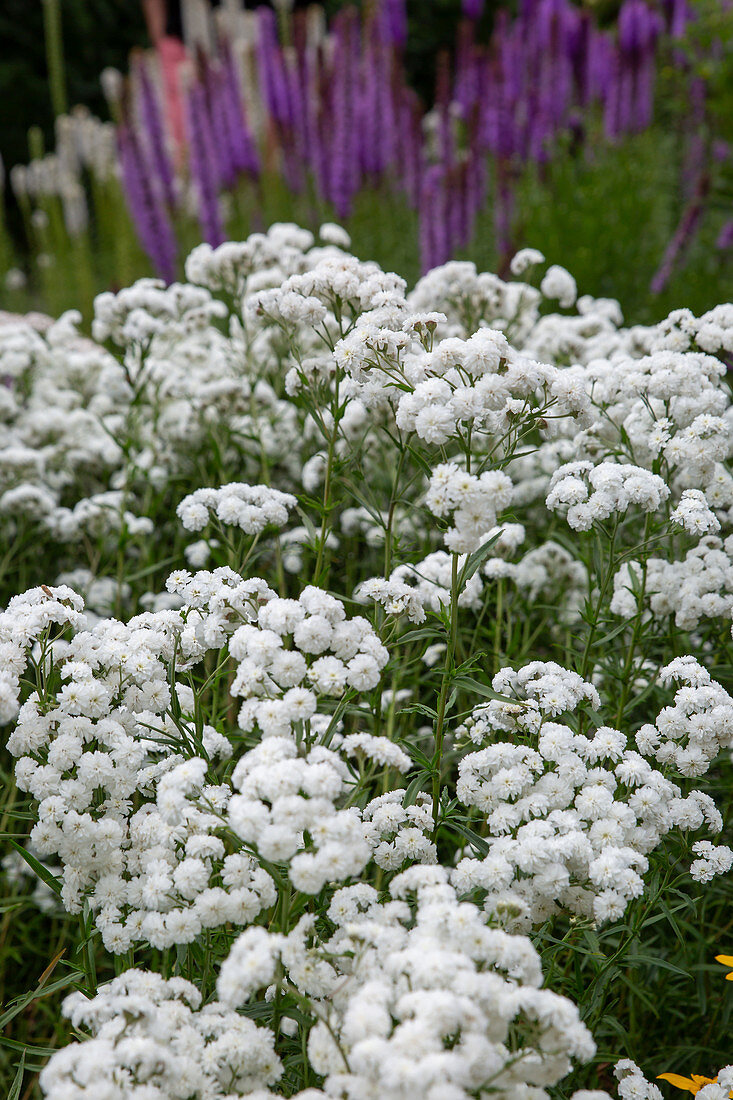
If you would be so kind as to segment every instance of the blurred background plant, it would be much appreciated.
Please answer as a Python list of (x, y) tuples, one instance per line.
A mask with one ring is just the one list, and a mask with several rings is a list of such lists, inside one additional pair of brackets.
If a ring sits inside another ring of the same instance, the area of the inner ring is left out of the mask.
[(433, 0), (429, 6), (397, 0), (371, 0), (356, 7), (336, 2), (291, 11), (291, 4), (247, 10), (236, 0), (213, 9), (203, 0), (183, 0), (183, 44), (166, 37), (146, 50), (143, 11), (133, 4), (44, 0), (26, 20), (10, 1), (0, 27), (6, 47), (0, 77), (6, 115), (0, 126), (0, 147), (7, 167), (0, 261), (4, 308), (59, 311), (74, 306), (88, 318), (94, 294), (154, 272), (168, 281), (180, 276), (183, 257), (197, 241), (239, 238), (281, 219), (313, 227), (330, 218), (346, 224), (358, 252), (413, 281), (421, 271), (458, 255), (500, 272), (515, 249), (529, 243), (572, 268), (583, 291), (618, 298), (631, 321), (649, 321), (684, 303), (699, 313), (733, 293), (733, 173), (731, 153), (733, 9), (719, 0), (625, 0), (622, 4), (527, 0), (514, 5), (475, 0)]

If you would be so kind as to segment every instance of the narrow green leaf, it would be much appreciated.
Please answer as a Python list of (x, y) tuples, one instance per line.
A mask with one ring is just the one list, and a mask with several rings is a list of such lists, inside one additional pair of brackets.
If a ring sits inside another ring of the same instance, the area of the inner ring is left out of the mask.
[(507, 701), (506, 697), (493, 691), (491, 688), (472, 677), (460, 675), (453, 680), (453, 685), (457, 688), (470, 691), (483, 697), (484, 698), (502, 701)]
[(79, 980), (80, 974), (75, 970), (56, 981), (42, 986), (31, 991), (20, 998), (0, 1016), (0, 1029), (3, 1028), (32, 1002), (64, 988)]
[(403, 805), (406, 807), (414, 804), (418, 794), (429, 782), (431, 777), (429, 772), (423, 771), (416, 776), (410, 783), (407, 788), (403, 800)]
[(30, 1052), (40, 1057), (45, 1059), (56, 1053), (56, 1048), (39, 1045), (33, 1045), (10, 1039), (0, 1035), (0, 1046), (25, 1053)]
[(625, 631), (628, 630), (630, 625), (628, 621), (623, 620), (620, 624), (600, 638), (596, 639), (592, 644), (591, 648), (596, 648), (605, 645), (612, 640)]
[(24, 848), (11, 839), (9, 843), (21, 856), (39, 878), (47, 884), (57, 895), (61, 895), (61, 884), (43, 865)]
[(498, 531), (483, 542), (474, 552), (468, 556), (460, 573), (458, 583), (459, 590), (461, 590), (467, 581), (471, 578), (490, 556), (494, 544), (502, 533)]
[(424, 704), (418, 703), (414, 703), (400, 709), (400, 713), (417, 713), (422, 714), (434, 720), (437, 718), (437, 712), (432, 708)]
[(466, 826), (454, 820), (449, 821), (442, 821), (440, 825), (453, 831), (457, 832), (470, 842), (482, 855), (488, 855), (490, 848), (486, 841)]
[(23, 1051), (19, 1065), (8, 1095), (8, 1100), (19, 1100), (25, 1069), (25, 1051)]

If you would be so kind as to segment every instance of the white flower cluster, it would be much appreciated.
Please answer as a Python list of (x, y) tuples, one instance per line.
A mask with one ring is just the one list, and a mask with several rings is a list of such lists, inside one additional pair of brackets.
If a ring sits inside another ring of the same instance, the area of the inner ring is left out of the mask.
[[(618, 1094), (621, 1100), (662, 1100), (662, 1093), (659, 1087), (652, 1082), (647, 1081), (640, 1067), (630, 1059), (621, 1059), (614, 1068), (614, 1075), (618, 1081)], [(728, 1065), (720, 1070), (713, 1080), (698, 1076), (696, 1082), (695, 1096), (699, 1096), (701, 1100), (728, 1100), (733, 1088), (733, 1065)], [(661, 1079), (674, 1075), (662, 1074)], [(575, 1093), (578, 1100), (580, 1093)]]
[(92, 1000), (77, 992), (64, 1000), (63, 1011), (76, 1029), (87, 1028), (92, 1036), (82, 1043), (75, 1042), (56, 1053), (40, 1075), (40, 1085), (47, 1100), (128, 1100), (132, 1097), (181, 1100), (197, 1095), (212, 1100), (227, 1100), (239, 1096), (266, 1096), (282, 1074), (282, 1065), (274, 1049), (274, 1036), (270, 1031), (216, 1002), (201, 1008), (201, 994), (193, 984), (181, 978), (164, 979), (153, 971), (128, 970), (103, 987)]
[(506, 560), (515, 550), (519, 536), (514, 530), (522, 525), (504, 524), (503, 529), (510, 529), (510, 536), (506, 537), (502, 534), (492, 546), (490, 555), (481, 572), (489, 581), (508, 580), (515, 586), (519, 599), (533, 605), (540, 603), (556, 608), (559, 623), (576, 622), (588, 591), (588, 576), (586, 566), (579, 561), (563, 546), (551, 539), (529, 550), (516, 562)]
[(234, 482), (225, 485), (218, 489), (208, 488), (198, 489), (184, 498), (178, 506), (176, 512), (184, 528), (190, 531), (201, 531), (209, 524), (213, 515), (222, 525), (239, 527), (247, 534), (259, 534), (269, 526), (283, 527), (288, 521), (288, 511), (296, 506), (296, 497), (265, 485), (251, 485)]
[(118, 345), (146, 344), (154, 336), (163, 334), (167, 337), (207, 328), (213, 319), (225, 316), (225, 308), (203, 289), (190, 284), (175, 283), (168, 287), (158, 279), (143, 279), (117, 293), (105, 292), (95, 298), (95, 316), (92, 328), (93, 338), (101, 343), (109, 340)]
[[(289, 877), (296, 889), (308, 894), (317, 894), (327, 882), (340, 881), (359, 875), (370, 859), (371, 849), (364, 838), (357, 808), (335, 810), (334, 803), (344, 791), (350, 773), (337, 753), (319, 746), (312, 749), (305, 758), (299, 758), (294, 741), (279, 737), (269, 737), (239, 761), (232, 776), (232, 784), (239, 793), (230, 799), (227, 811), (229, 825), (248, 847), (256, 850), (263, 860), (281, 863), (289, 860)], [(305, 851), (304, 834), (310, 837), (314, 850)]]
[(705, 774), (721, 749), (733, 747), (733, 699), (692, 656), (676, 658), (661, 670), (660, 676), (663, 682), (679, 681), (684, 685), (676, 691), (673, 704), (664, 708), (656, 718), (654, 725), (645, 724), (637, 731), (636, 742), (641, 752), (656, 759), (662, 765), (673, 765), (683, 776), (690, 777)]
[(336, 340), (341, 333), (335, 310), (342, 319), (354, 319), (361, 313), (403, 303), (406, 284), (398, 275), (383, 272), (375, 263), (363, 263), (337, 249), (314, 250), (311, 263), (303, 264), (303, 273), (292, 274), (270, 289), (256, 290), (250, 284), (245, 302), (248, 319), (254, 324), (279, 324), (292, 332), (297, 325), (317, 326), (325, 323), (330, 329), (333, 325)]
[(699, 489), (683, 490), (678, 506), (670, 513), (670, 518), (673, 523), (681, 527), (690, 534), (698, 536), (718, 533), (721, 528), (720, 523), (708, 504), (704, 494)]
[(433, 827), (431, 798), (425, 793), (419, 792), (413, 804), (404, 806), (404, 790), (394, 790), (370, 800), (362, 813), (366, 836), (373, 849), (373, 858), (378, 867), (388, 871), (400, 870), (405, 864), (419, 863), (434, 864), (438, 862), (437, 849), (430, 837)]
[(404, 614), (412, 623), (422, 623), (426, 617), (423, 603), (414, 587), (398, 579), (393, 576), (388, 579), (382, 578), (370, 578), (360, 584), (355, 591), (354, 597), (357, 601), (365, 603), (371, 600), (381, 605), (387, 614), (398, 616)]
[(722, 466), (730, 452), (730, 424), (724, 415), (731, 402), (720, 383), (726, 368), (717, 358), (699, 352), (673, 349), (664, 322), (656, 328), (639, 333), (642, 348), (626, 347), (623, 356), (606, 349), (603, 356), (587, 362), (586, 381), (599, 412), (597, 427), (583, 439), (583, 445), (596, 452), (603, 441), (626, 450), (630, 460), (647, 468), (663, 462), (674, 486), (702, 490), (711, 507), (728, 510), (733, 502), (733, 481), (729, 472)]
[[(16, 782), (40, 802), (31, 840), (42, 856), (57, 855), (62, 862), (62, 900), (68, 911), (79, 912), (86, 897), (109, 950), (123, 951), (140, 938), (162, 947), (193, 940), (204, 927), (250, 919), (275, 900), (274, 884), (253, 860), (234, 855), (225, 858), (225, 844), (215, 834), (222, 826), (222, 813), (232, 789), (204, 783), (204, 761), (183, 760), (195, 745), (210, 757), (231, 757), (232, 744), (212, 726), (196, 727), (193, 690), (179, 681), (171, 695), (171, 666), (192, 666), (211, 646), (196, 637), (207, 617), (193, 607), (138, 616), (125, 625), (113, 620), (100, 620), (92, 630), (84, 631), (79, 598), (65, 589), (35, 590), (5, 613), (7, 635), (22, 657), (37, 638), (50, 690), (46, 698), (34, 691), (22, 705), (7, 747), (17, 757)], [(208, 615), (216, 646), (224, 624), (233, 616), (255, 615), (263, 582), (247, 582), (223, 569), (216, 585), (210, 585)], [(187, 804), (185, 814), (175, 814), (174, 791), (197, 790), (202, 805)], [(71, 641), (49, 640), (49, 624), (69, 625), (78, 631)], [(227, 889), (213, 888), (220, 875)]]
[(733, 352), (733, 310), (729, 302), (715, 307), (697, 319), (687, 310), (675, 311), (680, 317), (679, 326), (704, 351), (714, 354), (722, 351), (729, 354)]
[(46, 517), (46, 524), (54, 538), (63, 543), (71, 542), (83, 536), (94, 538), (107, 535), (118, 536), (123, 532), (127, 536), (150, 536), (154, 529), (153, 521), (148, 517), (136, 515), (125, 506), (125, 493), (119, 489), (107, 492), (95, 493), (77, 502), (73, 508), (59, 507)]
[(394, 408), (395, 425), (403, 432), (413, 432), (428, 445), (444, 445), (448, 440), (490, 433), (496, 436), (509, 435), (521, 421), (547, 425), (541, 418), (553, 407), (553, 415), (575, 418), (586, 415), (591, 404), (581, 379), (525, 356), (510, 346), (504, 334), (492, 328), (481, 328), (465, 340), (452, 335), (435, 342), (435, 328), (447, 319), (443, 313), (410, 313), (406, 302), (392, 316), (363, 314), (350, 333), (338, 343), (334, 352), (336, 362), (351, 378), (346, 390), (372, 409)]
[[(229, 641), (229, 653), (239, 662), (230, 692), (244, 699), (239, 712), (239, 727), (247, 733), (257, 726), (264, 736), (281, 736), (291, 733), (297, 724), (317, 721), (317, 697), (338, 698), (350, 689), (359, 692), (376, 688), (389, 655), (369, 623), (362, 616), (348, 619), (342, 602), (320, 589), (308, 585), (297, 600), (273, 597), (259, 610), (257, 622), (238, 627)], [(169, 587), (175, 592), (186, 592), (175, 577), (169, 580)]]
[[(587, 592), (587, 569), (568, 550), (551, 540), (529, 551), (517, 562), (506, 561), (523, 543), (524, 528), (519, 524), (504, 523), (485, 532), (482, 545), (486, 550), (486, 560), (483, 566), (464, 581), (458, 599), (458, 606), (476, 610), (482, 606), (484, 587), (482, 576), (487, 581), (508, 580), (514, 584), (518, 592), (532, 603), (540, 601), (556, 606), (563, 621), (575, 618)], [(412, 622), (423, 622), (427, 609), (436, 614), (451, 605), (452, 557), (446, 551), (436, 551), (414, 565), (399, 565), (388, 578), (371, 578), (358, 586), (354, 596), (359, 601), (373, 600), (381, 604), (389, 615), (405, 615)], [(458, 556), (458, 573), (460, 578), (467, 560), (465, 553)]]
[(636, 506), (645, 512), (655, 512), (669, 497), (670, 489), (661, 477), (637, 466), (619, 464), (607, 461), (596, 465), (589, 461), (578, 461), (561, 466), (552, 476), (546, 501), (547, 508), (552, 511), (562, 509), (570, 526), (576, 530), (587, 531), (597, 522), (601, 522), (614, 515), (624, 515), (630, 506)]
[(435, 846), (425, 835), (433, 826), (427, 796), (420, 796), (414, 805), (403, 806), (404, 790), (391, 791), (370, 801), (362, 812), (354, 807), (339, 810), (338, 803), (347, 801), (355, 779), (342, 758), (362, 755), (380, 765), (406, 771), (412, 766), (408, 755), (386, 738), (364, 734), (349, 734), (345, 739), (336, 738), (340, 753), (316, 745), (302, 758), (292, 740), (276, 737), (268, 738), (241, 758), (234, 771), (231, 782), (236, 791), (227, 805), (227, 822), (236, 835), (265, 862), (289, 863), (287, 874), (295, 888), (307, 894), (318, 894), (327, 883), (340, 882), (359, 875), (372, 857), (382, 869), (398, 870), (406, 863), (437, 861)]
[[(668, 561), (654, 556), (647, 559), (644, 591), (645, 617), (651, 614), (656, 622), (663, 622), (667, 616), (673, 615), (676, 627), (687, 631), (696, 630), (705, 619), (729, 618), (733, 607), (733, 535), (723, 541), (715, 536), (704, 536), (681, 560)], [(622, 565), (614, 576), (614, 592), (610, 607), (612, 612), (625, 618), (632, 618), (639, 612), (639, 601), (642, 590), (642, 570), (639, 562), (627, 562)]]
[(655, 1084), (646, 1080), (639, 1066), (629, 1059), (621, 1059), (614, 1067), (614, 1075), (618, 1083), (617, 1089), (620, 1100), (663, 1100), (663, 1095), (659, 1087)]
[(433, 514), (441, 518), (451, 514), (453, 525), (444, 535), (444, 543), (454, 553), (470, 553), (478, 547), (496, 525), (497, 513), (508, 507), (512, 497), (512, 482), (508, 475), (499, 470), (488, 470), (477, 476), (469, 474), (453, 462), (436, 466), (432, 472), (426, 497), (427, 506)]
[[(313, 917), (305, 916), (288, 936), (269, 934), (260, 928), (244, 931), (222, 967), (217, 988), (220, 1001), (233, 1007), (245, 1004), (251, 995), (276, 980), (278, 963), (286, 975), (280, 982), (311, 998), (311, 1010), (318, 1021), (308, 1035), (308, 1057), (315, 1071), (324, 1077), (324, 1092), (331, 1097), (407, 1100), (417, 1091), (431, 1100), (464, 1100), (481, 1095), (489, 1079), (494, 1096), (510, 1097), (532, 1085), (540, 1095), (570, 1069), (571, 1059), (588, 1060), (595, 1047), (573, 1004), (541, 986), (540, 962), (529, 941), (486, 926), (486, 916), (476, 906), (459, 902), (443, 868), (410, 868), (390, 883), (391, 899), (380, 905), (376, 890), (365, 884), (346, 888), (336, 893), (327, 912), (337, 931), (324, 943), (307, 944), (314, 936)], [(404, 900), (416, 894), (416, 911)]]
[[(273, 223), (265, 233), (253, 233), (245, 241), (228, 241), (215, 248), (206, 243), (196, 246), (186, 259), (185, 272), (187, 280), (213, 291), (223, 291), (240, 300), (248, 290), (257, 290), (252, 284), (259, 280), (268, 285), (273, 285), (276, 274), (281, 279), (290, 274), (299, 272), (309, 266), (306, 257), (313, 250), (320, 258), (327, 250), (313, 248), (315, 239), (312, 233), (291, 223)], [(322, 226), (319, 232), (320, 240), (338, 249), (350, 247), (349, 235), (340, 227), (329, 223)]]
[[(8, 543), (27, 524), (62, 538), (74, 536), (74, 520), (68, 503), (79, 496), (82, 485), (84, 498), (107, 489), (109, 476), (117, 469), (124, 456), (112, 430), (119, 408), (127, 405), (131, 395), (122, 367), (110, 354), (78, 333), (79, 314), (71, 313), (37, 331), (32, 319), (0, 324), (0, 374), (5, 382), (0, 388), (0, 421), (3, 427), (0, 448), (0, 522)], [(99, 430), (103, 422), (108, 422), (109, 431)]]
[(691, 877), (698, 882), (707, 883), (717, 875), (728, 873), (733, 865), (733, 850), (725, 845), (714, 845), (708, 841), (698, 841), (693, 846), (693, 851), (698, 858), (691, 864), (690, 871)]
[(83, 600), (67, 585), (52, 587), (40, 586), (12, 598), (5, 610), (0, 612), (0, 722), (8, 724), (18, 713), (20, 698), (20, 679), (27, 666), (27, 651), (31, 644), (51, 627), (83, 629), (86, 624), (83, 608)]
[[(651, 766), (645, 756), (649, 754), (689, 775), (701, 775), (721, 746), (730, 744), (733, 701), (692, 658), (684, 658), (663, 669), (663, 678), (683, 678), (689, 686), (678, 691), (674, 707), (663, 709), (655, 726), (644, 726), (637, 735), (638, 752), (628, 746), (626, 734), (607, 726), (599, 726), (591, 736), (575, 732), (570, 725), (552, 720), (557, 716), (589, 705), (597, 711), (602, 704), (595, 689), (576, 674), (549, 663), (535, 662), (516, 672), (504, 668), (491, 683), (508, 701), (493, 700), (477, 709), (457, 733), (488, 746), (461, 758), (456, 794), (464, 804), (477, 807), (486, 817), (489, 850), (483, 859), (463, 858), (451, 879), (461, 892), (479, 888), (487, 893), (486, 907), (509, 921), (525, 925), (546, 919), (561, 907), (601, 922), (621, 918), (630, 900), (641, 895), (649, 854), (672, 827), (694, 830), (706, 823), (714, 833), (722, 829), (722, 820), (709, 795), (694, 790), (684, 796), (680, 787)], [(724, 849), (708, 866), (727, 870)], [(497, 739), (500, 731), (513, 733), (520, 741)]]
[[(356, 732), (344, 736), (328, 711), (328, 699), (377, 687), (388, 653), (364, 618), (347, 619), (341, 601), (311, 586), (297, 600), (279, 599), (261, 580), (247, 580), (224, 568), (211, 572), (174, 574), (168, 585), (183, 601), (183, 608), (139, 615), (126, 625), (105, 618), (85, 632), (80, 598), (68, 589), (38, 589), (15, 601), (0, 621), (9, 667), (17, 669), (9, 705), (17, 710), (18, 680), (28, 647), (40, 638), (49, 686), (57, 675), (63, 682), (42, 700), (35, 692), (24, 702), (7, 745), (17, 757), (16, 782), (40, 801), (32, 841), (42, 856), (56, 854), (62, 862), (62, 901), (73, 912), (87, 899), (108, 950), (122, 952), (140, 938), (160, 948), (193, 941), (203, 930), (229, 922), (247, 924), (276, 899), (273, 881), (259, 863), (288, 862), (291, 882), (304, 893), (317, 893), (326, 884), (358, 875), (373, 856), (385, 869), (436, 858), (434, 846), (425, 836), (433, 821), (420, 800), (405, 809), (401, 792), (358, 809), (342, 809), (355, 780), (346, 762), (350, 757), (404, 773), (412, 767), (409, 755), (386, 737)], [(172, 675), (195, 667), (208, 651), (223, 647), (238, 664), (229, 690), (233, 699), (244, 695), (239, 724), (249, 731), (256, 725), (265, 741), (241, 757), (227, 783), (216, 782), (211, 760), (232, 756), (232, 743), (212, 726), (196, 723), (194, 691)], [(47, 630), (52, 623), (78, 630), (71, 641), (50, 641)], [(317, 743), (319, 737), (332, 742), (338, 752)], [(301, 757), (296, 741), (311, 745)], [(232, 834), (246, 850), (231, 847)], [(318, 712), (320, 696), (327, 710)]]
[[(436, 613), (450, 607), (453, 563), (452, 555), (439, 549), (414, 565), (400, 565), (392, 573), (388, 583), (410, 587), (422, 607)], [(479, 575), (475, 572), (464, 584), (458, 599), (459, 606), (478, 610), (481, 604), (482, 583)], [(459, 575), (466, 562), (466, 555), (459, 555), (457, 564)]]
[[(452, 261), (429, 272), (418, 281), (409, 299), (411, 308), (422, 312), (441, 311), (446, 323), (441, 332), (448, 330), (451, 336), (468, 337), (484, 326), (499, 330), (510, 330), (516, 347), (522, 347), (528, 334), (538, 324), (541, 293), (534, 287), (522, 282), (505, 282), (492, 272), (478, 272), (474, 263), (465, 261)], [(541, 262), (536, 255), (529, 258), (536, 263)]]
[(568, 308), (574, 306), (577, 296), (577, 286), (574, 278), (566, 269), (558, 265), (551, 265), (547, 270), (540, 285), (541, 292), (546, 298), (556, 299), (561, 307)]

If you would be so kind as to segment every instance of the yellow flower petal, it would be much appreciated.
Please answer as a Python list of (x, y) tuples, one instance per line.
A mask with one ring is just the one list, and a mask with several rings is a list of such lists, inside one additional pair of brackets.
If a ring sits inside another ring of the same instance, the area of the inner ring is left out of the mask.
[(716, 1079), (704, 1077), (700, 1075), (692, 1074), (690, 1078), (686, 1078), (680, 1075), (672, 1073), (659, 1074), (657, 1079), (662, 1079), (668, 1081), (675, 1086), (690, 1092), (694, 1095), (706, 1084), (713, 1083)]
[(667, 1081), (677, 1087), (691, 1092), (695, 1095), (701, 1086), (692, 1080), (677, 1074), (671, 1073), (664, 1073), (656, 1077)]
[(716, 961), (720, 963), (725, 966), (733, 967), (733, 956), (729, 955), (719, 955), (715, 957)]

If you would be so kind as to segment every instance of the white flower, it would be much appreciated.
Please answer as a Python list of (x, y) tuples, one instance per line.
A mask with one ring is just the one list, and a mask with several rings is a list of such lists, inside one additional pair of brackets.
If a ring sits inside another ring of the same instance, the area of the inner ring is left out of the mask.
[(562, 308), (569, 308), (574, 304), (577, 296), (577, 287), (574, 279), (566, 269), (558, 265), (551, 265), (543, 277), (540, 287), (542, 294), (548, 298), (557, 299)]

